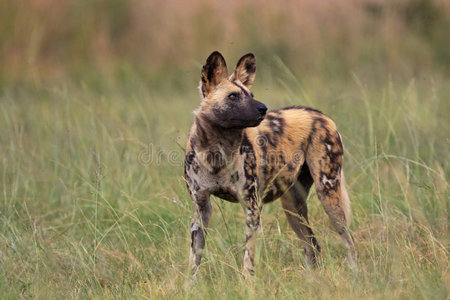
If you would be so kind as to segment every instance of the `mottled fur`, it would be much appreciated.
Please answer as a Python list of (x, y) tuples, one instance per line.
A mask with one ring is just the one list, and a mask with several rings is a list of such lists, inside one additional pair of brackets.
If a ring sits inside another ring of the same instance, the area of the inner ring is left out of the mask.
[(205, 243), (205, 236), (211, 213), (210, 195), (241, 204), (245, 211), (246, 233), (244, 255), (243, 272), (246, 277), (254, 273), (254, 257), (261, 210), (263, 205), (280, 198), (290, 225), (301, 240), (306, 253), (306, 261), (308, 265), (314, 265), (320, 247), (308, 223), (306, 199), (312, 184), (315, 184), (317, 194), (334, 227), (341, 236), (349, 250), (349, 260), (354, 266), (355, 260), (353, 240), (348, 229), (350, 218), (350, 204), (345, 187), (342, 167), (343, 149), (341, 138), (333, 121), (317, 110), (300, 106), (290, 107), (266, 112), (267, 107), (254, 99), (250, 89), (255, 77), (256, 66), (253, 54), (247, 54), (240, 59), (233, 73), (229, 78), (225, 61), (220, 53), (214, 52), (209, 57), (202, 71), (202, 79), (200, 85), (202, 100), (200, 107), (195, 111), (195, 119), (187, 141), (185, 165), (185, 177), (194, 208), (194, 214), (191, 226), (191, 253), (190, 262), (193, 274), (197, 270)]

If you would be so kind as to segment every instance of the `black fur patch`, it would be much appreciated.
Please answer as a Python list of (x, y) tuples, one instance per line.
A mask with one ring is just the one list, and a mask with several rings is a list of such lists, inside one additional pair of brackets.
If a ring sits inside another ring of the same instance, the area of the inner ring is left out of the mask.
[[(256, 66), (254, 54), (250, 53), (245, 55), (237, 62), (236, 68), (238, 67), (242, 64), (244, 60), (246, 60), (244, 66), (243, 66), (246, 71), (249, 75), (254, 74), (256, 71)], [(242, 83), (245, 85), (247, 84), (249, 79), (247, 78), (248, 79), (244, 82)]]
[(309, 167), (307, 164), (308, 163), (304, 163), (301, 168), (298, 178), (298, 181), (303, 185), (301, 186), (306, 186), (310, 187), (312, 185), (313, 181), (313, 179), (310, 172)]
[[(209, 56), (205, 65), (203, 66), (202, 73), (206, 75), (206, 79), (211, 82), (213, 81), (215, 74), (216, 69), (222, 65), (226, 68), (226, 64), (225, 60), (221, 54), (217, 51), (215, 51)], [(203, 77), (202, 80), (203, 82)]]
[(280, 110), (289, 110), (296, 109), (303, 110), (311, 112), (319, 113), (320, 114), (324, 114), (321, 111), (316, 109), (303, 106), (291, 106), (287, 107), (279, 109)]
[(317, 130), (322, 128), (325, 129), (326, 129), (326, 121), (321, 117), (316, 117), (313, 119), (312, 126), (312, 127), (308, 137), (308, 148), (312, 143), (312, 137), (317, 134)]
[(246, 180), (246, 182), (243, 188), (245, 193), (246, 198), (249, 199), (254, 195), (255, 191), (255, 187), (254, 182), (255, 184), (256, 166), (256, 157), (252, 145), (248, 139), (247, 135), (244, 132), (243, 140), (241, 146), (240, 152), (244, 157), (244, 173)]
[(189, 165), (189, 166), (193, 164), (194, 163), (195, 153), (194, 151), (190, 151), (190, 152), (186, 154), (185, 159), (185, 164)]
[(248, 73), (255, 73), (256, 71), (256, 65), (253, 61), (249, 60), (248, 60), (245, 65), (245, 68)]
[(276, 178), (272, 183), (270, 187), (267, 191), (264, 197), (263, 202), (264, 204), (269, 203), (273, 201), (283, 195), (287, 190), (286, 184), (282, 178)]
[(190, 151), (190, 152), (186, 154), (185, 159), (185, 175), (187, 172), (187, 170), (191, 168), (191, 167), (195, 174), (197, 174), (199, 170), (199, 166), (197, 162), (195, 160), (195, 156), (196, 156), (194, 151)]
[(192, 181), (192, 185), (194, 186), (192, 186), (195, 192), (196, 192), (200, 190), (200, 187), (197, 181), (198, 180), (193, 179)]
[(207, 153), (206, 160), (209, 163), (213, 170), (212, 174), (216, 174), (218, 173), (225, 167), (226, 163), (226, 162), (222, 154), (218, 151), (210, 151)]
[(236, 203), (238, 202), (238, 200), (236, 196), (228, 190), (220, 187), (212, 193), (213, 195), (225, 200)]
[(245, 153), (253, 152), (253, 147), (248, 138), (246, 134), (244, 132), (243, 138), (240, 149), (240, 153), (241, 155)]

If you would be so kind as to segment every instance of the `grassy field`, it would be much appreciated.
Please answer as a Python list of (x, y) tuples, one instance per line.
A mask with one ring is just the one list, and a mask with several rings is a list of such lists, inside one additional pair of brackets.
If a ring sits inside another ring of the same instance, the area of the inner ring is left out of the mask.
[[(252, 0), (238, 2), (185, 1), (123, 1), (40, 0), (36, 1), (0, 1), (0, 299), (125, 299), (439, 299), (448, 299), (450, 286), (450, 203), (449, 199), (450, 151), (450, 41), (447, 28), (450, 23), (450, 6), (447, 0), (410, 0), (388, 1), (356, 0), (329, 1), (285, 0), (282, 5)], [(316, 269), (306, 270), (302, 245), (289, 226), (278, 201), (264, 207), (257, 254), (255, 279), (247, 283), (241, 276), (244, 236), (244, 215), (240, 206), (213, 198), (213, 215), (198, 281), (192, 282), (188, 269), (192, 205), (182, 177), (185, 139), (193, 120), (192, 112), (199, 104), (198, 83), (203, 62), (213, 50), (221, 50), (231, 68), (242, 54), (254, 52), (257, 58), (257, 76), (252, 92), (271, 109), (298, 104), (322, 110), (336, 122), (345, 146), (344, 166), (353, 215), (351, 226), (359, 257), (359, 270), (349, 269), (341, 240), (332, 229), (314, 191), (308, 198), (310, 221), (323, 250)]]
[(105, 79), (101, 84), (59, 82), (44, 88), (9, 86), (1, 94), (0, 143), (1, 220), (0, 239), (0, 293), (3, 299), (22, 297), (51, 298), (123, 298), (261, 298), (305, 298), (446, 299), (449, 286), (449, 242), (448, 143), (449, 85), (431, 78), (396, 84), (389, 80), (375, 85), (362, 81), (355, 74), (353, 81), (341, 86), (327, 86), (327, 82), (300, 82), (285, 70), (279, 72), (278, 80), (268, 80), (269, 84), (257, 81), (254, 88), (255, 96), (272, 108), (295, 104), (301, 104), (319, 108), (336, 120), (346, 147), (345, 166), (353, 214), (352, 227), (360, 259), (360, 271), (352, 271), (346, 264), (345, 251), (313, 193), (309, 198), (311, 221), (323, 249), (318, 269), (306, 270), (300, 242), (289, 227), (278, 201), (264, 208), (257, 258), (257, 274), (254, 282), (245, 282), (240, 275), (243, 247), (243, 215), (240, 206), (213, 199), (213, 216), (199, 281), (193, 286), (188, 275), (189, 229), (191, 203), (182, 178), (183, 148), (193, 111), (200, 99), (194, 86), (186, 91), (161, 92), (150, 89), (131, 72), (127, 82)]

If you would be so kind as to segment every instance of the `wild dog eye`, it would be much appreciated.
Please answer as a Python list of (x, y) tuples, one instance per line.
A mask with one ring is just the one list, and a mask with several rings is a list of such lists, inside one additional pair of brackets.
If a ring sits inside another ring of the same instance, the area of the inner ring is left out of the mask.
[(235, 100), (239, 98), (239, 95), (235, 94), (237, 93), (232, 93), (227, 97), (231, 100)]

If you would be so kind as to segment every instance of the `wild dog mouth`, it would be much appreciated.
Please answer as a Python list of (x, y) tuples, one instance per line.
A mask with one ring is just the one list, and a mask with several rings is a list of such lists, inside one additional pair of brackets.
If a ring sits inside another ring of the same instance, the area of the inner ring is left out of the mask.
[(230, 120), (233, 125), (247, 127), (253, 127), (259, 125), (264, 118), (264, 116), (260, 116), (255, 120), (248, 120), (236, 119), (232, 119)]
[(231, 119), (231, 123), (236, 124), (243, 124), (248, 122), (250, 121), (247, 121), (239, 119)]

